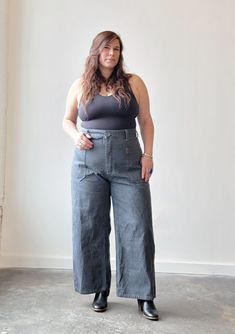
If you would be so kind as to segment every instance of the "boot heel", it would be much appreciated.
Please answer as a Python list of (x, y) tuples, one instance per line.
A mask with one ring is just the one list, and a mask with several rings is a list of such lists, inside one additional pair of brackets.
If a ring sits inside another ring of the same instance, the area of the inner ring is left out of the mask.
[(138, 309), (141, 313), (143, 310), (143, 305), (142, 301), (137, 299), (138, 305)]

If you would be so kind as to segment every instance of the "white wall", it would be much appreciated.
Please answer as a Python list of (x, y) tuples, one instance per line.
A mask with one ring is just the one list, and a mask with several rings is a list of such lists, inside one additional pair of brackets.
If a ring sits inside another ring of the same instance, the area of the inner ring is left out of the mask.
[(1, 49), (0, 56), (0, 255), (1, 253), (1, 242), (2, 220), (3, 211), (4, 191), (4, 168), (5, 162), (6, 144), (5, 140), (6, 134), (6, 111), (7, 105), (6, 107), (7, 101), (7, 37), (8, 29), (7, 31), (8, 23), (8, 0), (0, 0), (0, 51)]
[[(63, 131), (61, 126), (67, 92), (71, 84), (81, 73), (93, 37), (102, 30), (113, 30), (121, 34), (124, 44), (124, 55), (128, 71), (139, 74), (144, 80), (149, 90), (151, 101), (151, 108), (156, 130), (154, 153), (155, 159), (155, 169), (151, 182), (156, 251), (156, 270), (172, 272), (235, 274), (235, 254), (234, 250), (235, 220), (234, 206), (235, 134), (234, 95), (235, 81), (235, 2), (227, 0), (220, 1), (208, 0), (149, 0), (145, 1), (123, 0), (111, 3), (107, 0), (96, 1), (60, 0), (11, 0), (10, 4), (9, 71), (7, 123), (7, 152), (5, 173), (6, 193), (2, 234), (1, 266), (23, 266), (68, 268), (72, 267), (70, 180), (70, 171), (73, 149), (73, 142)], [(112, 268), (115, 269), (115, 252), (114, 236), (112, 231)]]

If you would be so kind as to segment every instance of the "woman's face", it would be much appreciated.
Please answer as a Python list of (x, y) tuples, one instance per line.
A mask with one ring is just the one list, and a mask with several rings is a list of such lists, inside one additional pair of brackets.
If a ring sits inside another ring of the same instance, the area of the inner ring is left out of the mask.
[(112, 69), (116, 66), (119, 60), (120, 54), (120, 44), (118, 39), (114, 39), (114, 40), (106, 44), (105, 46), (102, 50), (99, 56), (99, 65), (101, 68)]

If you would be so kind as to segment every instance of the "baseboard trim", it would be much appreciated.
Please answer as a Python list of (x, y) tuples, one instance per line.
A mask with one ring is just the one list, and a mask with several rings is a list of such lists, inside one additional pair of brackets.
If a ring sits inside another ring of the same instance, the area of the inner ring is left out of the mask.
[[(174, 261), (170, 262), (164, 261), (156, 261), (155, 266), (156, 272), (163, 273), (187, 274), (206, 275), (222, 275), (235, 276), (235, 264), (213, 263), (186, 262)], [(72, 257), (58, 257), (24, 256), (6, 255), (2, 255), (0, 258), (0, 268), (34, 268), (57, 269), (72, 269)], [(111, 258), (111, 267), (112, 271), (116, 271), (116, 263), (114, 258)]]
[(72, 258), (70, 257), (61, 257), (33, 256), (21, 255), (23, 256), (11, 255), (2, 255), (0, 258), (0, 268), (12, 268), (10, 267), (19, 268), (30, 268), (61, 269), (72, 269)]
[(155, 271), (157, 272), (168, 273), (191, 274), (200, 275), (222, 275), (235, 276), (235, 264), (214, 263), (210, 263), (188, 262), (168, 262), (160, 261), (155, 263)]

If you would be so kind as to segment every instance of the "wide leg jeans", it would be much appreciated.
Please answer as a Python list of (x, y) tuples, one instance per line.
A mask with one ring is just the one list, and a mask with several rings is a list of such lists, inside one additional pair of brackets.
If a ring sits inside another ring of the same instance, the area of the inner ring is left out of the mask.
[(74, 284), (75, 291), (84, 294), (88, 294), (106, 290), (110, 292), (111, 278), (110, 255), (110, 243), (109, 238), (111, 230), (110, 219), (110, 207), (112, 199), (114, 220), (116, 255), (116, 296), (149, 300), (156, 298), (154, 258), (155, 254), (155, 247), (152, 222), (152, 217), (150, 185), (141, 178), (141, 157), (142, 153), (136, 129), (111, 130), (81, 129), (82, 133), (89, 133), (94, 144), (93, 148), (86, 150), (74, 149), (71, 173), (72, 217), (73, 270)]

